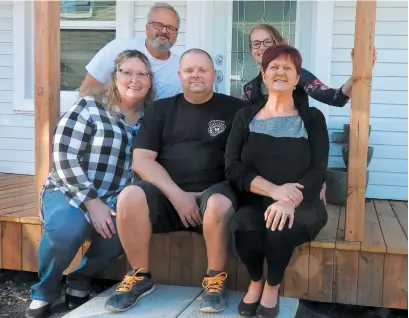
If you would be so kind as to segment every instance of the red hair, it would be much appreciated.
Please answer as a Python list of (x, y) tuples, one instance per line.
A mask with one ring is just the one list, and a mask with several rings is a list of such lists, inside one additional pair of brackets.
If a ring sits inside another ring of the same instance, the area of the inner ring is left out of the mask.
[(285, 44), (279, 44), (274, 46), (269, 47), (264, 53), (262, 59), (262, 63), (261, 63), (263, 71), (265, 72), (269, 64), (274, 60), (281, 56), (289, 57), (295, 66), (298, 76), (301, 70), (302, 64), (302, 58), (300, 52), (295, 48), (289, 45)]

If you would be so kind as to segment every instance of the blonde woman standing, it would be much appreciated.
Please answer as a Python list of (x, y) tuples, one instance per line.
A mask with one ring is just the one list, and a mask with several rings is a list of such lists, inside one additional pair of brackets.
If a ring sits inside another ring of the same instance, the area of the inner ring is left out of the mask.
[(67, 276), (66, 303), (71, 310), (89, 299), (91, 277), (103, 269), (123, 253), (122, 247), (116, 231), (116, 220), (115, 215), (117, 198), (120, 192), (132, 178), (131, 164), (132, 142), (138, 132), (144, 109), (153, 99), (152, 74), (148, 59), (137, 50), (126, 50), (115, 59), (115, 69), (111, 75), (105, 99), (99, 94), (90, 94), (81, 98), (62, 116), (55, 131), (53, 143), (53, 168), (45, 182), (41, 195), (41, 214), (43, 222), (43, 233), (39, 247), (39, 274), (40, 282), (32, 286), (32, 301), (26, 312), (26, 317), (30, 318), (47, 317), (53, 302), (60, 296), (62, 273), (68, 267), (83, 243), (89, 239), (91, 244), (78, 267)]

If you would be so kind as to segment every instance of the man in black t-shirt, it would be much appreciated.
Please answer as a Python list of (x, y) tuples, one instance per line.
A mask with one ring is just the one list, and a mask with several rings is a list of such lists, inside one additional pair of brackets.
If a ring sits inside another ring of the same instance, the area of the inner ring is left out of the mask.
[(215, 71), (211, 57), (204, 50), (192, 49), (183, 54), (180, 60), (179, 75), (183, 89), (183, 93), (170, 98), (159, 100), (146, 109), (139, 133), (135, 138), (132, 169), (143, 179), (125, 188), (120, 195), (117, 207), (117, 224), (119, 235), (127, 257), (132, 267), (114, 293), (106, 303), (106, 309), (110, 311), (123, 311), (134, 305), (138, 299), (151, 293), (154, 289), (149, 270), (149, 250), (152, 233), (164, 233), (184, 230), (203, 231), (207, 250), (208, 270), (202, 283), (205, 289), (200, 308), (203, 312), (218, 312), (226, 309), (225, 280), (227, 275), (224, 271), (227, 262), (228, 224), (237, 204), (236, 194), (224, 177), (224, 154), (227, 139), (237, 110), (246, 105), (243, 101), (230, 96), (213, 93), (213, 87), (215, 76)]

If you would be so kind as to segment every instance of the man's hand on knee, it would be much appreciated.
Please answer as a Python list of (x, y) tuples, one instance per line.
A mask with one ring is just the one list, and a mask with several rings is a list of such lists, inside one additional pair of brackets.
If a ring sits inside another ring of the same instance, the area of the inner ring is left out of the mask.
[(202, 224), (202, 221), (199, 208), (197, 204), (197, 194), (188, 192), (182, 192), (170, 201), (171, 202), (178, 214), (182, 222), (187, 229), (190, 226), (194, 227), (198, 225)]

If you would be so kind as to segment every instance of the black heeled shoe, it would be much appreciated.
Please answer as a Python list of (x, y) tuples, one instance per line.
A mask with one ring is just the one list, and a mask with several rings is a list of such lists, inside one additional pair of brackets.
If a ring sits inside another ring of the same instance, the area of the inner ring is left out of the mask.
[(264, 307), (264, 306), (260, 304), (257, 309), (256, 312), (258, 318), (274, 318), (278, 316), (279, 314), (279, 301), (280, 297), (278, 295), (277, 302), (277, 303), (275, 307), (271, 308)]
[(238, 306), (238, 311), (241, 316), (247, 317), (251, 317), (256, 315), (256, 311), (259, 305), (261, 297), (260, 298), (257, 302), (252, 303), (248, 303), (250, 304), (244, 302), (244, 298), (246, 294), (245, 294), (242, 299)]
[(75, 296), (68, 294), (66, 294), (65, 297), (65, 303), (68, 308), (68, 309), (72, 310), (77, 308), (85, 303), (89, 300), (89, 293), (87, 296), (81, 297)]
[(25, 317), (28, 318), (46, 318), (50, 314), (51, 304), (48, 304), (44, 306), (36, 309), (33, 309), (27, 308), (25, 312)]

